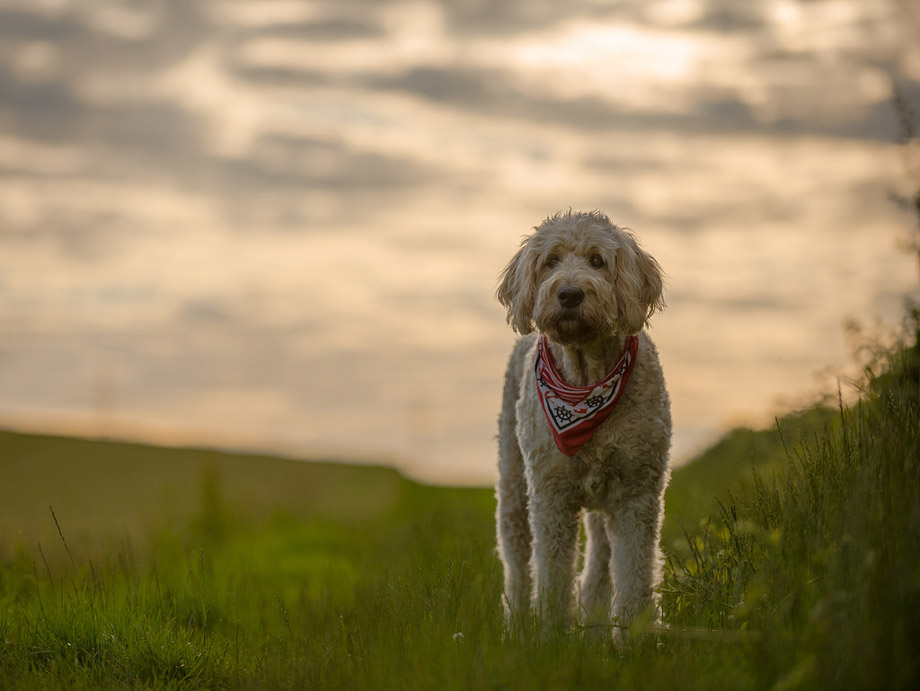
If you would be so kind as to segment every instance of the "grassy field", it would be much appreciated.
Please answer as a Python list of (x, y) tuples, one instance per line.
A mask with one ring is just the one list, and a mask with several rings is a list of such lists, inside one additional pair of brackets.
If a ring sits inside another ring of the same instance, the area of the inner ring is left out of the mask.
[(318, 463), (0, 432), (0, 688), (213, 688), (432, 689), (627, 688), (734, 689), (916, 688), (920, 678), (920, 417), (916, 362), (900, 359), (853, 410), (814, 410), (779, 421), (778, 430), (737, 430), (672, 477), (663, 542), (669, 560), (662, 590), (667, 631), (637, 630), (623, 650), (578, 629), (550, 638), (505, 639), (501, 617), (499, 563), (494, 552), (492, 491), (420, 486), (385, 468)]

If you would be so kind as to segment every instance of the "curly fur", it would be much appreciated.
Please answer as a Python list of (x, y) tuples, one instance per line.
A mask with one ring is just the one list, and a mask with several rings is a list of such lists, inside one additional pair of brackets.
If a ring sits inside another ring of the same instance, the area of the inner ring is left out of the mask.
[[(503, 272), (497, 294), (513, 329), (523, 335), (514, 347), (506, 373), (499, 427), (499, 478), (496, 491), (498, 547), (504, 570), (504, 607), (509, 626), (517, 626), (526, 611), (535, 610), (545, 628), (561, 628), (571, 617), (576, 604), (589, 623), (615, 620), (615, 636), (637, 616), (650, 610), (657, 618), (661, 560), (659, 542), (664, 493), (669, 477), (668, 459), (671, 430), (669, 399), (655, 346), (644, 329), (653, 313), (663, 308), (661, 269), (629, 232), (612, 224), (604, 214), (568, 212), (546, 218), (524, 242)], [(539, 402), (533, 374), (537, 333), (546, 334), (562, 376), (571, 384), (584, 386), (602, 379), (620, 356), (627, 335), (639, 332), (640, 342), (636, 365), (617, 408), (573, 458), (565, 456), (557, 449)], [(578, 526), (583, 515), (586, 535), (584, 567), (576, 586)], [(583, 290), (584, 300), (575, 307), (561, 299), (561, 290)]]

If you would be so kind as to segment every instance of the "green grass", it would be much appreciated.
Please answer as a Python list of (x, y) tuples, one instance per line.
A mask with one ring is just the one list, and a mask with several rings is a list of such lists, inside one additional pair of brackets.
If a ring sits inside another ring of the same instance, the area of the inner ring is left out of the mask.
[(0, 433), (0, 688), (318, 688), (329, 689), (632, 688), (735, 689), (915, 688), (920, 680), (920, 416), (916, 362), (900, 359), (853, 410), (817, 410), (780, 420), (777, 430), (734, 432), (689, 466), (675, 472), (668, 494), (664, 544), (669, 562), (662, 590), (667, 631), (638, 630), (623, 650), (576, 629), (563, 635), (507, 640), (499, 607), (502, 574), (494, 552), (493, 501), (491, 490), (424, 487), (383, 468), (303, 463), (279, 459)]
[(755, 476), (773, 480), (785, 474), (788, 463), (787, 444), (798, 445), (835, 427), (839, 415), (838, 411), (822, 407), (817, 407), (786, 416), (774, 428), (763, 430), (737, 427), (691, 462), (674, 473), (666, 495), (667, 521), (663, 531), (663, 542), (666, 547), (679, 550), (684, 547), (686, 530), (696, 531), (715, 513), (719, 512), (719, 501), (728, 502), (732, 497), (749, 493), (754, 487)]

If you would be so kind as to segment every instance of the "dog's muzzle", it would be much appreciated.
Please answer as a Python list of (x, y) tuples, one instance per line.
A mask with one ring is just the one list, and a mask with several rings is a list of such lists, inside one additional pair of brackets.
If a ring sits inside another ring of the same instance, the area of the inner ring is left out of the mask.
[(585, 328), (584, 317), (579, 308), (585, 300), (585, 291), (577, 286), (568, 285), (560, 288), (556, 295), (558, 304), (560, 308), (556, 313), (555, 324), (559, 336), (563, 337), (566, 341), (573, 340), (577, 341), (582, 339)]

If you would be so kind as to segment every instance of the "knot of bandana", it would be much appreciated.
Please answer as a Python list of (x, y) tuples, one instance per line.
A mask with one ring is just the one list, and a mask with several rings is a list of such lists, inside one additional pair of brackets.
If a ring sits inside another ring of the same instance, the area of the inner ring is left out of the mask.
[(573, 456), (592, 436), (595, 430), (612, 412), (625, 388), (635, 363), (639, 337), (631, 334), (627, 339), (622, 356), (612, 371), (599, 382), (591, 386), (581, 387), (567, 384), (558, 373), (545, 335), (538, 340), (535, 374), (539, 399), (557, 446), (565, 456)]

